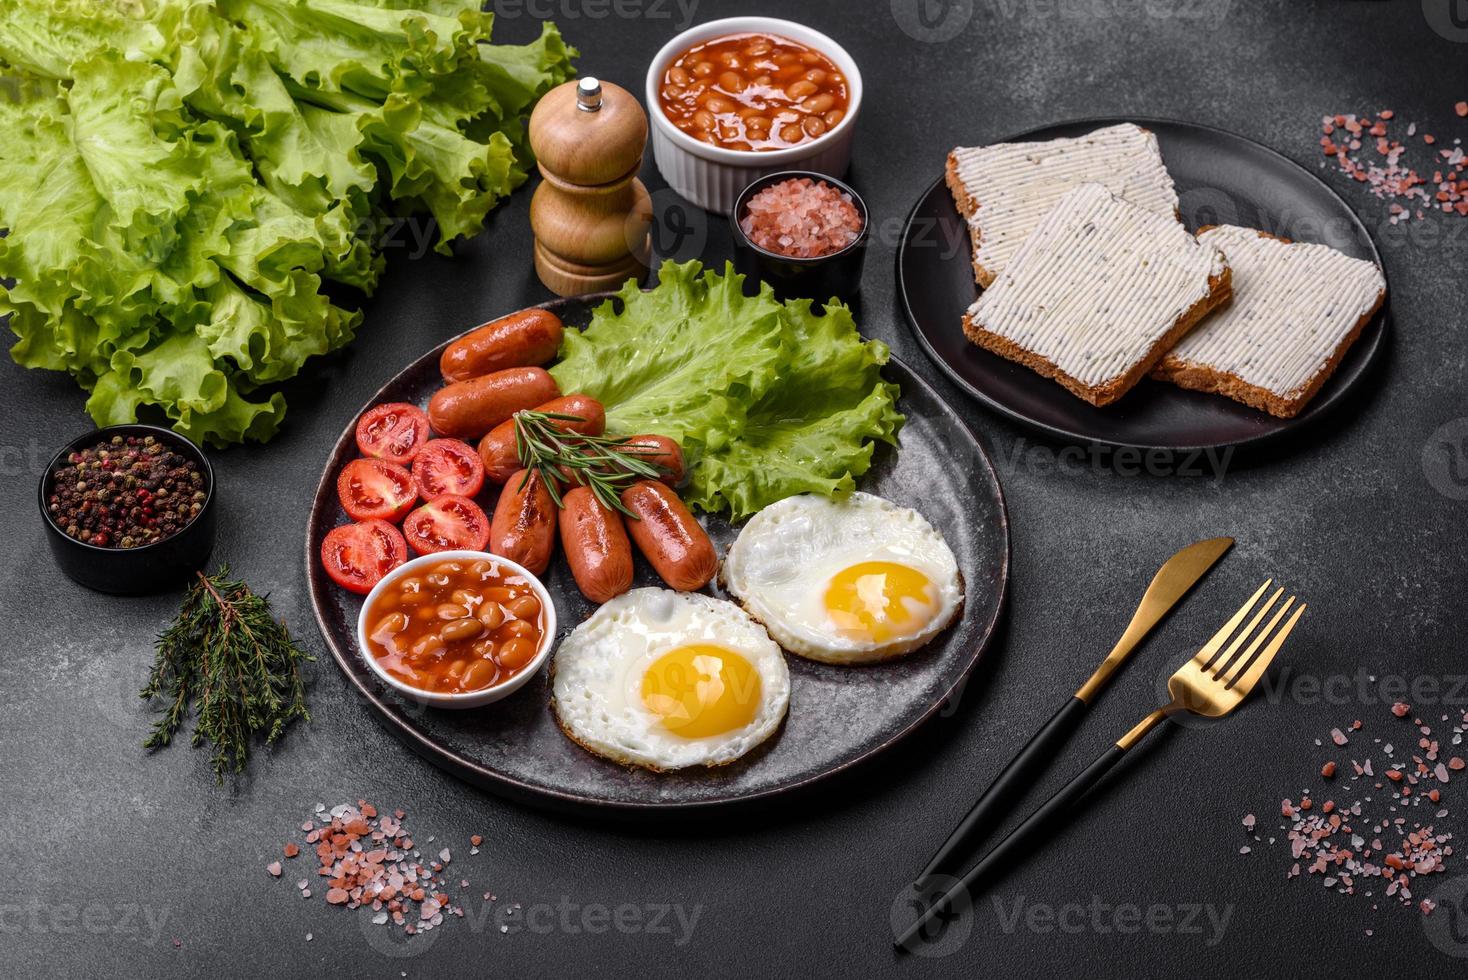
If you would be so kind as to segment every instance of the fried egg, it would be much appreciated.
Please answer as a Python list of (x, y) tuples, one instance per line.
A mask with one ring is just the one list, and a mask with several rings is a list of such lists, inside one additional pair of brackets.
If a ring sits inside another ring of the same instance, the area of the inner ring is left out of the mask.
[(962, 608), (965, 590), (956, 559), (944, 539), (919, 512), (858, 491), (842, 501), (809, 494), (787, 498), (760, 511), (747, 523), (730, 549), (719, 575), (724, 586), (785, 650), (814, 660), (835, 664), (872, 663), (920, 649), (954, 620)]
[(597, 755), (619, 762), (659, 770), (734, 762), (777, 731), (789, 705), (790, 679), (783, 653), (761, 626), (733, 603), (704, 595), (640, 587), (606, 602), (562, 642), (553, 659), (552, 705), (560, 726), (570, 738)]

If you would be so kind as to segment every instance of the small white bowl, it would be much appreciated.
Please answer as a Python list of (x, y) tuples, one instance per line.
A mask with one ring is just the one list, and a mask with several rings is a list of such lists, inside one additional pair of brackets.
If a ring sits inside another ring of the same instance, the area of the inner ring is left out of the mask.
[[(552, 598), (539, 578), (515, 562), (486, 552), (463, 550), (455, 550), (420, 556), (396, 568), (376, 584), (366, 597), (358, 617), (357, 638), (362, 655), (378, 678), (403, 695), (419, 703), (447, 709), (464, 709), (480, 707), (501, 700), (519, 689), (540, 671), (555, 645), (557, 626), (556, 610)], [(367, 614), (386, 587), (426, 566), (454, 560), (465, 561), (488, 560), (526, 579), (541, 602), (545, 627), (539, 649), (525, 668), (508, 680), (477, 691), (462, 693), (429, 692), (408, 685), (390, 675), (371, 652), (368, 636)]]
[[(646, 80), (646, 104), (651, 122), (650, 134), (655, 162), (664, 179), (677, 193), (698, 206), (711, 211), (728, 213), (742, 189), (761, 176), (783, 170), (802, 169), (838, 178), (848, 169), (855, 127), (863, 96), (862, 76), (854, 59), (829, 36), (799, 24), (777, 18), (750, 16), (711, 21), (686, 30), (665, 44), (653, 59)], [(663, 113), (660, 102), (661, 79), (668, 64), (687, 48), (720, 35), (758, 33), (781, 35), (816, 49), (830, 59), (845, 75), (851, 99), (845, 116), (835, 127), (814, 140), (784, 149), (767, 151), (732, 150), (701, 142), (678, 129)]]

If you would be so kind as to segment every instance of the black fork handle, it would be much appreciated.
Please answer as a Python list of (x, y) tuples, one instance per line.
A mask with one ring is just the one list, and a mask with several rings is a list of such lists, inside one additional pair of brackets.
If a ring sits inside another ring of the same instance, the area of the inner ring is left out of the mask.
[(905, 948), (926, 929), (929, 922), (951, 909), (960, 896), (968, 895), (978, 883), (993, 873), (1011, 865), (1017, 864), (1033, 851), (1031, 843), (1043, 834), (1048, 835), (1080, 814), (1075, 804), (1125, 756), (1127, 750), (1114, 744), (1094, 762), (1031, 815), (920, 915), (918, 919), (896, 939), (894, 946)]
[(913, 885), (918, 894), (923, 894), (936, 876), (953, 867), (992, 831), (1008, 812), (1012, 811), (1032, 784), (1035, 773), (1052, 763), (1058, 749), (1078, 727), (1089, 705), (1073, 695), (1036, 733), (990, 784), (971, 809), (929, 861)]

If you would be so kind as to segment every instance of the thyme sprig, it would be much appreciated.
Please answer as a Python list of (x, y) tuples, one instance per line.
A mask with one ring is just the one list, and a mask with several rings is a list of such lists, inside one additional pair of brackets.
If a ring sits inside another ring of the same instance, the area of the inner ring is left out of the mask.
[[(582, 416), (525, 410), (514, 415), (517, 454), (523, 469), (539, 473), (557, 507), (563, 507), (562, 486), (587, 486), (604, 506), (636, 519), (620, 498), (622, 489), (641, 479), (660, 479), (665, 469), (641, 457), (658, 454), (655, 447), (629, 445), (629, 440), (601, 435), (590, 435), (563, 428), (557, 422), (584, 422)], [(529, 479), (528, 471), (520, 487)]]
[(284, 623), (273, 618), (267, 596), (256, 595), (244, 582), (228, 578), (228, 565), (222, 565), (213, 577), (200, 572), (185, 597), (176, 620), (158, 636), (155, 662), (140, 695), (145, 700), (163, 699), (162, 713), (143, 745), (152, 750), (169, 745), (195, 707), (198, 712), (191, 743), (195, 748), (207, 739), (213, 746), (211, 762), (218, 782), (223, 782), (224, 771), (243, 772), (252, 737), (263, 732), (266, 743), (273, 743), (297, 717), (310, 721), (300, 664), (315, 659), (297, 646)]

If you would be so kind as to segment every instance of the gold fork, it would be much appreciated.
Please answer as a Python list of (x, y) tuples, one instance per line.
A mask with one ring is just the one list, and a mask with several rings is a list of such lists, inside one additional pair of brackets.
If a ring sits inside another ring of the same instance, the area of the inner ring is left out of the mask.
[(1212, 718), (1228, 715), (1247, 697), (1269, 666), (1307, 607), (1303, 602), (1295, 607), (1295, 596), (1288, 597), (1261, 630), (1260, 625), (1286, 590), (1280, 588), (1260, 607), (1244, 629), (1239, 629), (1272, 583), (1272, 579), (1265, 582), (1187, 663), (1183, 664), (1168, 680), (1170, 702), (1146, 716), (1103, 754), (1007, 836), (956, 883), (930, 903), (916, 921), (895, 939), (896, 947), (907, 948), (915, 938), (933, 939), (927, 930), (933, 919), (953, 917), (948, 913), (959, 896), (970, 892), (981, 879), (1015, 862), (1039, 834), (1054, 831), (1065, 819), (1077, 815), (1075, 804), (1148, 733), (1168, 717), (1185, 712)]

